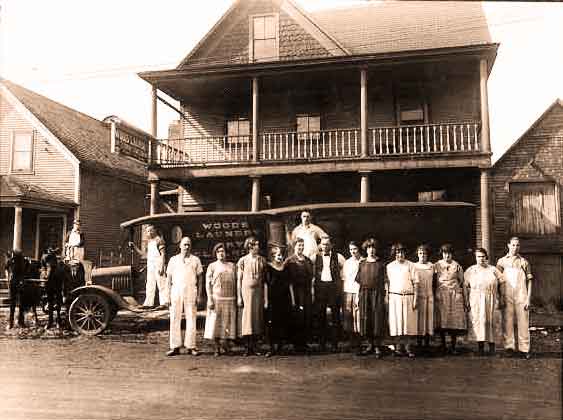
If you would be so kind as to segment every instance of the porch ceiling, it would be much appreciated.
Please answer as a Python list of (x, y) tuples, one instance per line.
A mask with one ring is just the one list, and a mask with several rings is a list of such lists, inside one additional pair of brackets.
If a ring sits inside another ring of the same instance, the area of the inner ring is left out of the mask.
[(26, 208), (31, 208), (43, 210), (64, 211), (68, 210), (78, 205), (70, 200), (62, 199), (54, 194), (36, 185), (25, 183), (11, 176), (0, 176), (0, 207), (12, 207), (16, 205)]

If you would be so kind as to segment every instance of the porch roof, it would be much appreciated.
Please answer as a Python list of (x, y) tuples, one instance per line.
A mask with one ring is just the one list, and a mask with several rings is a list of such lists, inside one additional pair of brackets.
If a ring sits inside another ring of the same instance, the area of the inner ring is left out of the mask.
[(66, 210), (71, 209), (77, 206), (72, 200), (63, 199), (48, 191), (36, 185), (26, 183), (11, 176), (0, 176), (0, 207), (10, 207), (17, 205), (27, 208), (32, 208), (50, 210)]

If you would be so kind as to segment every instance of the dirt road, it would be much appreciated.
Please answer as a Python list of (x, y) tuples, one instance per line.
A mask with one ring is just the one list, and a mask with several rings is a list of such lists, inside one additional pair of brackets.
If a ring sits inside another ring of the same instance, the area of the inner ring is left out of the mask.
[(82, 338), (23, 340), (0, 337), (0, 379), (2, 386), (0, 420), (70, 419), (260, 419), (397, 419), (401, 418), (448, 419), (561, 419), (561, 359), (558, 353), (545, 353), (532, 360), (475, 357), (469, 356), (405, 359), (360, 357), (347, 353), (329, 355), (264, 358), (239, 356), (215, 358), (207, 353), (196, 358), (185, 355), (166, 359), (162, 342), (124, 342), (116, 338)]

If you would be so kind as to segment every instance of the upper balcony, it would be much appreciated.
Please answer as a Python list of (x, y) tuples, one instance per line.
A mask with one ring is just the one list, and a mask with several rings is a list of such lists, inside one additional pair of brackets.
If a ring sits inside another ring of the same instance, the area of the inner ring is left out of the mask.
[(440, 156), (478, 155), (482, 153), (480, 123), (473, 121), (455, 123), (410, 125), (390, 127), (373, 127), (368, 129), (368, 154), (362, 157), (360, 128), (308, 131), (265, 132), (258, 135), (259, 146), (257, 159), (255, 159), (251, 135), (235, 136), (209, 136), (162, 140), (157, 142), (154, 149), (154, 158), (151, 162), (153, 167), (168, 168), (182, 166), (195, 167), (199, 166), (249, 164), (257, 161), (265, 163), (312, 162), (335, 160), (351, 160), (363, 158), (373, 159), (398, 158), (430, 158)]

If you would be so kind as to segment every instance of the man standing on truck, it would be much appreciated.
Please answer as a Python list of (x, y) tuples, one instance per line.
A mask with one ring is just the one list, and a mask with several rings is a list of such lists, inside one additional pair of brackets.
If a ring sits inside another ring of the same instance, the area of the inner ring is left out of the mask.
[(147, 225), (146, 230), (148, 238), (146, 251), (139, 249), (133, 242), (129, 242), (129, 246), (133, 248), (140, 256), (145, 257), (147, 261), (146, 276), (146, 289), (145, 300), (142, 306), (144, 308), (153, 308), (154, 304), (156, 288), (158, 288), (160, 307), (164, 308), (170, 305), (170, 299), (169, 284), (165, 276), (165, 250), (166, 248), (164, 239), (159, 235), (156, 229), (153, 225)]
[(319, 243), (322, 237), (327, 235), (322, 228), (312, 223), (311, 222), (311, 215), (309, 211), (303, 211), (301, 214), (301, 224), (295, 227), (292, 233), (291, 240), (293, 244), (297, 238), (303, 238), (305, 247), (303, 254), (308, 257), (311, 261), (315, 262), (318, 251)]
[(184, 345), (190, 355), (197, 356), (199, 353), (196, 347), (196, 327), (197, 303), (203, 299), (203, 269), (200, 259), (196, 256), (191, 254), (191, 239), (185, 235), (180, 242), (180, 253), (172, 257), (168, 263), (167, 272), (167, 277), (171, 286), (170, 325), (170, 349), (165, 355), (170, 356), (179, 355), (182, 344), (181, 324), (183, 311), (185, 315), (186, 327)]

